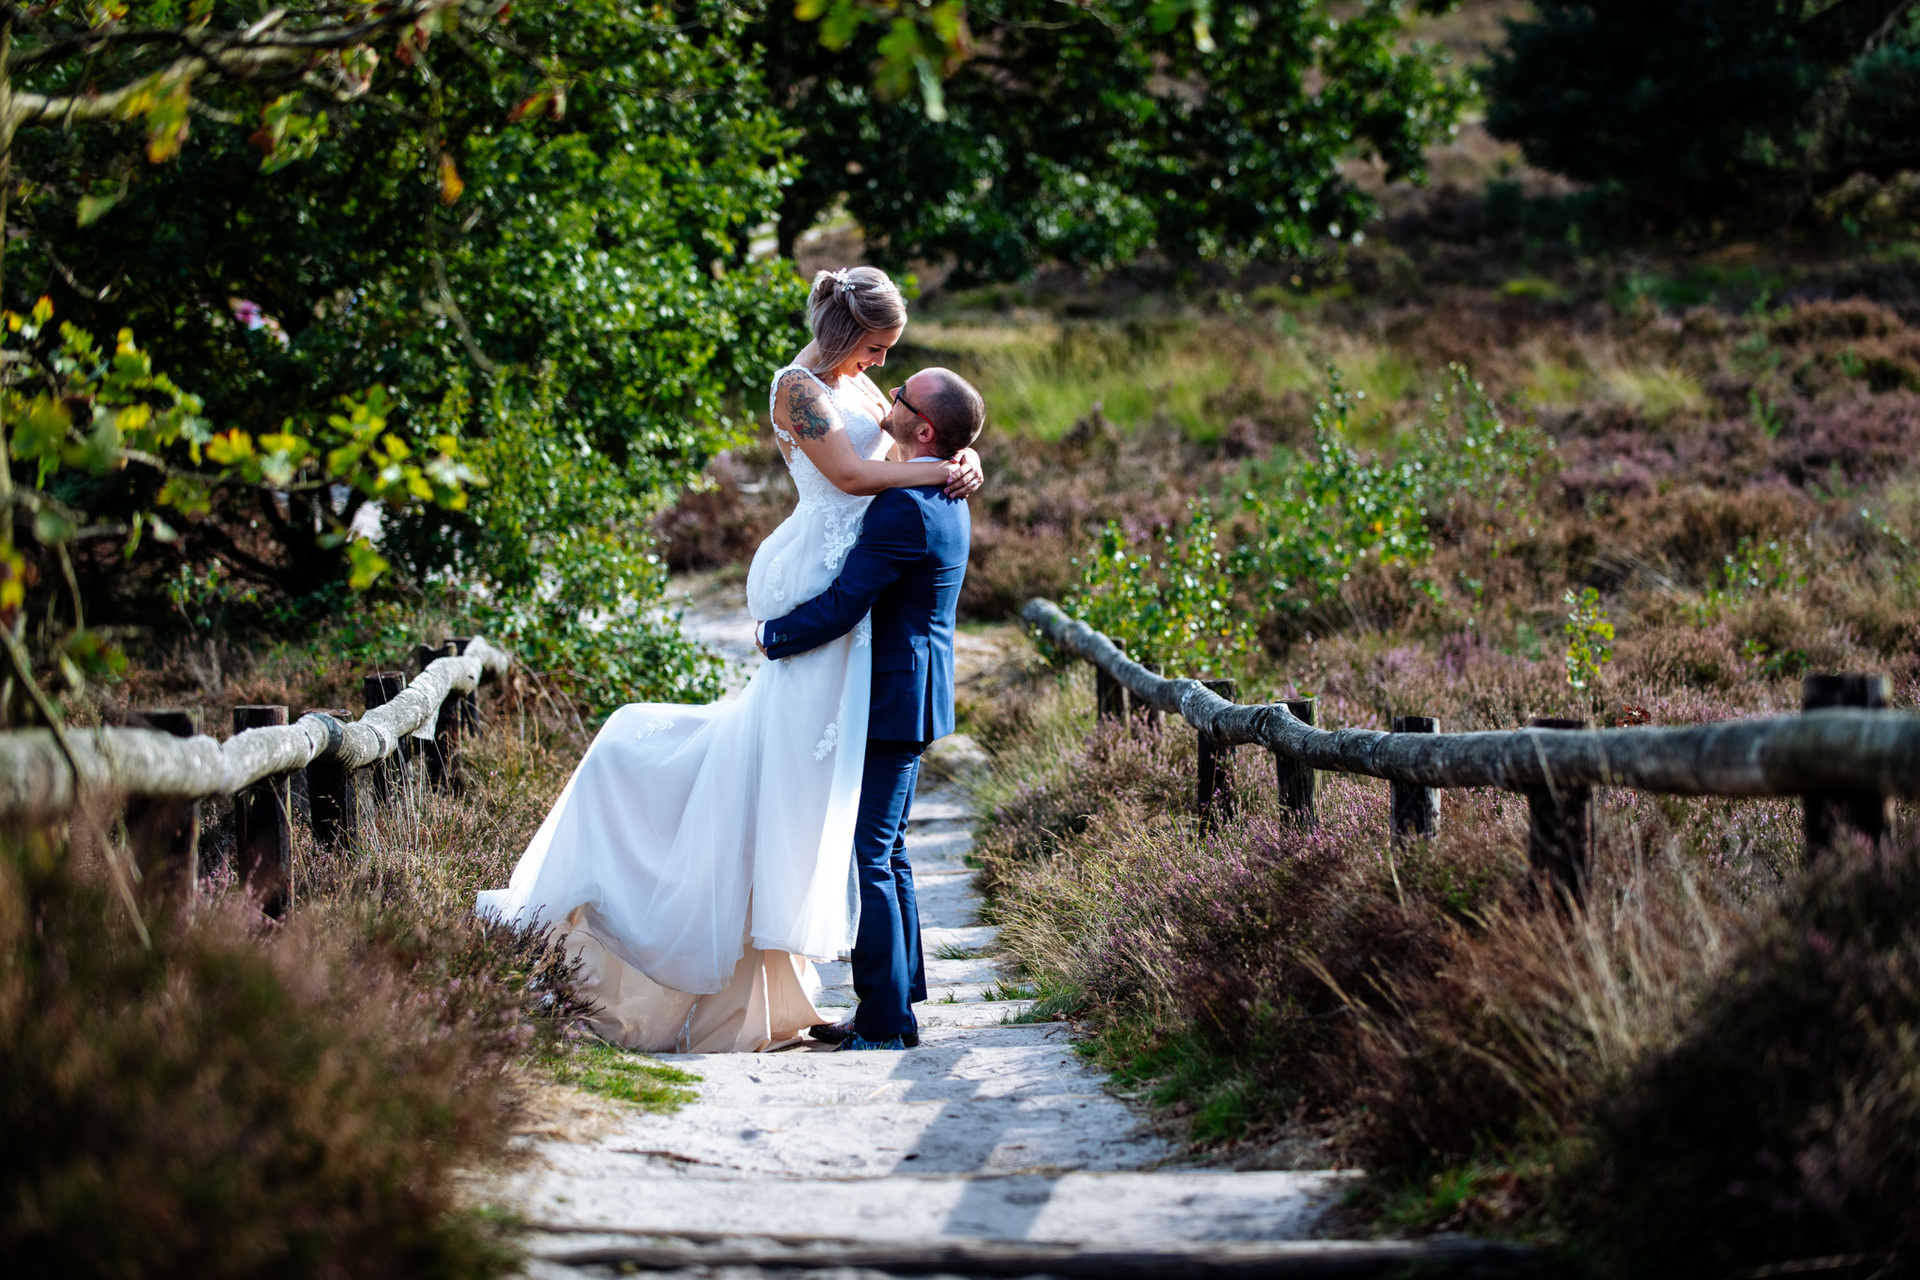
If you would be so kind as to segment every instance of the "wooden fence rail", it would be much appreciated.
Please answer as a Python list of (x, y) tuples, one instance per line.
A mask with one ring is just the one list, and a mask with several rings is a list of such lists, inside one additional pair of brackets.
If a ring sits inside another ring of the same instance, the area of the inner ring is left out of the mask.
[[(1585, 881), (1585, 858), (1572, 845), (1591, 838), (1584, 796), (1591, 787), (1615, 787), (1670, 794), (1739, 797), (1806, 796), (1809, 854), (1833, 840), (1835, 827), (1851, 827), (1877, 838), (1886, 832), (1886, 797), (1920, 798), (1920, 714), (1831, 705), (1845, 700), (1868, 708), (1884, 705), (1884, 682), (1875, 677), (1809, 676), (1803, 713), (1691, 726), (1586, 730), (1574, 722), (1535, 720), (1527, 729), (1443, 734), (1425, 717), (1406, 717), (1400, 732), (1316, 729), (1297, 703), (1237, 705), (1197, 680), (1162, 677), (1129, 659), (1113, 641), (1041, 598), (1024, 607), (1022, 618), (1059, 648), (1089, 662), (1141, 705), (1181, 715), (1213, 750), (1242, 743), (1264, 746), (1277, 758), (1285, 807), (1311, 818), (1311, 788), (1302, 798), (1297, 772), (1303, 768), (1373, 776), (1401, 785), (1399, 827), (1416, 834), (1432, 834), (1433, 802), (1416, 795), (1419, 788), (1494, 787), (1527, 793), (1533, 809), (1535, 858), (1577, 893)], [(1218, 789), (1217, 782), (1202, 795), (1203, 805)]]
[(350, 836), (355, 820), (355, 770), (407, 757), (409, 740), (426, 737), (419, 745), (434, 783), (446, 782), (456, 767), (448, 758), (462, 728), (473, 720), (472, 694), (485, 679), (505, 676), (511, 657), (481, 637), (422, 649), (423, 668), (410, 683), (397, 673), (379, 673), (380, 691), (357, 720), (343, 710), (308, 712), (289, 725), (286, 707), (235, 707), (234, 734), (223, 742), (193, 732), (185, 713), (150, 713), (151, 728), (68, 729), (65, 736), (74, 757), (71, 764), (50, 730), (39, 729), (0, 733), (0, 819), (12, 824), (42, 823), (67, 816), (91, 795), (128, 799), (127, 827), (139, 860), (171, 863), (167, 879), (191, 890), (197, 859), (193, 802), (205, 797), (234, 796), (237, 869), (271, 914), (284, 913), (291, 876), (292, 778), (301, 774), (305, 801), (318, 843), (330, 845)]

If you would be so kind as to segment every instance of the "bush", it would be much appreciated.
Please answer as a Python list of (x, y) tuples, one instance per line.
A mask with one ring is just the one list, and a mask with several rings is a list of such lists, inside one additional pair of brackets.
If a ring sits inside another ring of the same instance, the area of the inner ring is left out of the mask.
[[(1363, 571), (1393, 565), (1419, 571), (1433, 557), (1435, 532), (1497, 519), (1504, 525), (1535, 496), (1537, 466), (1547, 445), (1534, 429), (1506, 425), (1482, 386), (1456, 363), (1446, 388), (1432, 397), (1426, 422), (1392, 458), (1364, 458), (1353, 445), (1363, 393), (1348, 393), (1337, 370), (1329, 369), (1328, 397), (1313, 415), (1314, 454), (1279, 454), (1246, 492), (1245, 503), (1259, 530), (1253, 539), (1235, 548), (1231, 560), (1251, 599), (1283, 618), (1337, 616), (1348, 611), (1335, 603)], [(1417, 578), (1410, 586), (1437, 599), (1440, 591), (1434, 582)], [(1480, 513), (1480, 520), (1467, 519), (1466, 506)]]
[(658, 505), (633, 493), (608, 457), (579, 447), (562, 431), (549, 385), (523, 413), (501, 412), (479, 452), (499, 478), (476, 508), (480, 531), (465, 560), (443, 585), (470, 598), (469, 610), (484, 631), (598, 717), (629, 701), (700, 702), (719, 696), (722, 659), (685, 637), (659, 605), (667, 587), (668, 566), (654, 548), (648, 520)]
[(1888, 1278), (1915, 1273), (1908, 1253), (1920, 1229), (1920, 851), (1911, 845), (1894, 851), (1856, 850), (1828, 857), (1807, 876), (1800, 891), (1740, 951), (1704, 998), (1684, 1038), (1643, 1065), (1599, 1113), (1591, 1162), (1570, 1176), (1594, 1250), (1609, 1273), (1647, 1277), (1747, 1273), (1819, 1257), (1858, 1256), (1861, 1269)]
[(1160, 540), (1164, 552), (1157, 566), (1151, 552), (1135, 551), (1120, 524), (1109, 522), (1098, 544), (1088, 553), (1080, 582), (1067, 602), (1067, 612), (1115, 640), (1136, 661), (1171, 675), (1204, 677), (1222, 674), (1254, 641), (1253, 629), (1244, 613), (1232, 607), (1233, 583), (1225, 571), (1211, 514), (1203, 507), (1191, 510), (1185, 527), (1168, 533)]
[(502, 1274), (513, 1258), (484, 1219), (459, 1207), (454, 1177), (461, 1164), (502, 1148), (512, 1110), (505, 1068), (535, 1047), (526, 1015), (544, 999), (565, 1013), (567, 967), (541, 936), (471, 922), (386, 915), (372, 907), (306, 913), (276, 936), (257, 936), (242, 905), (206, 902), (194, 918), (150, 909), (151, 946), (143, 946), (117, 899), (61, 845), (42, 837), (9, 842), (0, 858), (0, 1130), (0, 1256), (16, 1274), (255, 1276), (460, 1277)]

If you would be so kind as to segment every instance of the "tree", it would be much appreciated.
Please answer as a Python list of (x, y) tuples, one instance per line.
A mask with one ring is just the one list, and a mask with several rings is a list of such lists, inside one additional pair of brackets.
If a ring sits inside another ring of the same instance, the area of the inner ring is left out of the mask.
[[(201, 401), (159, 372), (124, 327), (109, 346), (68, 322), (52, 328), (53, 301), (43, 293), (29, 309), (0, 309), (9, 347), (0, 366), (0, 638), (9, 670), (0, 699), (0, 719), (33, 713), (58, 726), (58, 712), (36, 682), (24, 638), (29, 587), (39, 575), (66, 587), (70, 625), (59, 631), (51, 604), (42, 617), (39, 646), (76, 688), (90, 669), (112, 668), (119, 656), (86, 626), (87, 602), (68, 544), (121, 536), (130, 555), (147, 532), (168, 540), (174, 533), (156, 505), (189, 517), (210, 511), (212, 494), (237, 488), (271, 490), (290, 505), (297, 492), (337, 489), (407, 505), (418, 500), (460, 505), (473, 475), (459, 462), (457, 441), (439, 436), (425, 458), (383, 430), (381, 388), (316, 429), (305, 417), (289, 417), (272, 433), (214, 430), (200, 414)], [(0, 230), (0, 253), (14, 236), (10, 220), (22, 130), (39, 139), (54, 125), (71, 138), (137, 119), (144, 125), (146, 156), (157, 163), (174, 157), (187, 134), (196, 80), (251, 91), (303, 83), (340, 101), (364, 93), (372, 40), (399, 32), (402, 44), (437, 30), (487, 24), (486, 11), (447, 0), (415, 0), (381, 9), (274, 11), (243, 27), (218, 25), (210, 0), (195, 0), (183, 23), (173, 5), (157, 5), (130, 22), (126, 4), (0, 6)], [(261, 133), (268, 169), (283, 166), (324, 132), (324, 120), (294, 111), (295, 94), (284, 94), (267, 106)], [(112, 487), (130, 469), (143, 475), (148, 493), (102, 521), (76, 501)], [(380, 557), (333, 525), (325, 534), (359, 580), (377, 573)], [(17, 547), (24, 524), (59, 564), (59, 576), (39, 574)], [(89, 223), (118, 198), (94, 192), (81, 199), (78, 220)]]
[[(512, 511), (483, 487), (464, 511), (418, 503), (389, 505), (380, 547), (412, 583), (477, 585), (494, 604), (547, 591), (526, 552), (598, 524), (613, 528), (633, 566), (646, 566), (644, 515), (747, 425), (765, 377), (785, 357), (804, 292), (787, 267), (745, 261), (746, 230), (767, 217), (785, 173), (779, 151), (787, 136), (739, 50), (740, 18), (717, 3), (642, 11), (608, 0), (489, 9), (489, 20), (405, 28), (351, 100), (303, 86), (263, 104), (250, 85), (215, 82), (194, 98), (192, 140), (163, 164), (149, 163), (131, 124), (21, 135), (16, 172), (32, 176), (16, 214), (29, 232), (7, 284), (16, 298), (48, 292), (61, 314), (96, 332), (132, 328), (161, 368), (187, 371), (208, 422), (260, 438), (376, 384), (385, 389), (384, 430), (407, 448), (444, 437), (482, 474), (503, 423), (552, 436), (521, 459), (589, 458), (595, 479), (558, 527), (540, 506), (541, 475), (515, 475)], [(206, 515), (182, 522), (173, 548), (140, 547), (131, 572), (100, 555), (86, 585), (107, 607), (136, 612), (138, 587), (175, 562), (217, 560), (262, 586), (293, 617), (335, 606), (352, 570), (330, 531), (352, 521), (366, 494), (266, 487), (214, 495)], [(110, 514), (152, 503), (163, 481), (149, 473), (74, 478), (75, 503)], [(624, 614), (645, 627), (658, 581), (636, 568)], [(685, 669), (662, 671), (662, 690), (679, 689)], [(566, 605), (544, 597), (542, 617)]]
[(1676, 5), (1635, 0), (1539, 0), (1533, 19), (1508, 22), (1508, 44), (1485, 75), (1491, 132), (1521, 145), (1531, 163), (1581, 181), (1613, 187), (1639, 212), (1667, 225), (1699, 217), (1778, 221), (1859, 170), (1882, 176), (1920, 165), (1919, 29), (1910, 0), (1857, 0), (1833, 5), (1809, 0), (1681, 0)]
[(1461, 99), (1439, 52), (1417, 45), (1402, 49), (1398, 5), (1372, 0), (1337, 18), (1329, 6), (1261, 0), (1221, 9), (1139, 0), (1066, 6), (1044, 0), (994, 0), (967, 10), (967, 49), (934, 103), (871, 78), (875, 46), (814, 28), (774, 6), (754, 29), (771, 98), (802, 133), (793, 151), (804, 164), (780, 207), (782, 251), (826, 209), (843, 198), (882, 263), (952, 259), (954, 283), (1017, 278), (1048, 259), (1106, 268), (1154, 248), (1176, 259), (1301, 255), (1322, 237), (1350, 238), (1373, 212), (1370, 199), (1341, 180), (1340, 162), (1351, 155), (1378, 155), (1394, 178), (1419, 176), (1424, 146), (1449, 128)]

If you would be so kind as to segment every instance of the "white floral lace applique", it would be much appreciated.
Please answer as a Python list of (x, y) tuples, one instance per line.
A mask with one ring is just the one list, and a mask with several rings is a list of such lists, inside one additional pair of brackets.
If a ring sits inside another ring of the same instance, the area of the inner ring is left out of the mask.
[(672, 722), (666, 718), (654, 717), (643, 722), (636, 731), (633, 737), (637, 740), (644, 740), (672, 727)]
[(777, 438), (791, 446), (797, 447), (797, 441), (794, 436), (776, 423), (773, 426), (773, 431)]
[(823, 738), (816, 746), (814, 754), (816, 761), (822, 760), (837, 747), (839, 738), (839, 722), (835, 721), (830, 723), (825, 729)]
[(860, 648), (870, 647), (873, 633), (870, 615), (862, 617), (854, 631), (854, 648)]
[(848, 553), (858, 540), (860, 523), (865, 511), (837, 513), (829, 517), (825, 530), (825, 551), (823, 557), (823, 565), (828, 571), (837, 573)]

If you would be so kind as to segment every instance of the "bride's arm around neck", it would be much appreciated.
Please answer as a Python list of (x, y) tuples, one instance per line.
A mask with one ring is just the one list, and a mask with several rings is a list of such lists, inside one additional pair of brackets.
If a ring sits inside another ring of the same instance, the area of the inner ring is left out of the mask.
[(778, 379), (773, 404), (773, 420), (833, 486), (853, 496), (872, 496), (888, 489), (947, 485), (955, 472), (951, 463), (933, 458), (906, 462), (863, 458), (853, 445), (835, 405), (818, 380), (804, 371), (806, 351), (798, 362)]

